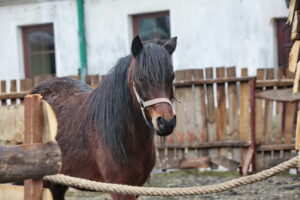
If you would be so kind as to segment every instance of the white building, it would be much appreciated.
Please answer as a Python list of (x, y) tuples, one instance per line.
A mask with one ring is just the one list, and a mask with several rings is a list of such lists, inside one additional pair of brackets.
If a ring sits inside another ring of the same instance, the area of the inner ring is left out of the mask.
[[(134, 26), (136, 26), (135, 31), (142, 29), (146, 31), (143, 35), (151, 37), (152, 32), (148, 32), (149, 27), (158, 33), (162, 31), (161, 36), (178, 36), (178, 44), (173, 59), (175, 69), (201, 68), (215, 66), (227, 66), (248, 67), (251, 74), (255, 74), (256, 67), (275, 67), (279, 65), (277, 49), (282, 48), (277, 46), (286, 42), (277, 39), (278, 31), (284, 32), (281, 18), (286, 18), (287, 14), (286, 0), (150, 0), (85, 0), (84, 4), (87, 62), (88, 74), (105, 73), (116, 63), (117, 59), (130, 53), (130, 44), (134, 34)], [(73, 75), (77, 74), (80, 67), (77, 2), (73, 0), (0, 0), (0, 80), (7, 79), (18, 79), (35, 74), (48, 73), (54, 73), (58, 76)], [(152, 15), (141, 15), (149, 13)]]

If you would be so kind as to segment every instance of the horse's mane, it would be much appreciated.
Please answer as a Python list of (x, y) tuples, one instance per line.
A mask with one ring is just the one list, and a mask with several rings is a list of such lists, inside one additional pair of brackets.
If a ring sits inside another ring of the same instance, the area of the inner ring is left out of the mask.
[[(91, 94), (90, 102), (88, 110), (88, 115), (92, 118), (88, 121), (91, 121), (95, 127), (97, 131), (101, 133), (100, 137), (102, 141), (109, 149), (118, 162), (122, 163), (126, 163), (128, 153), (124, 141), (134, 144), (134, 135), (126, 135), (126, 133), (136, 133), (133, 112), (133, 103), (128, 84), (128, 71), (132, 56), (127, 56), (122, 58), (121, 58), (108, 74), (101, 82), (100, 86)], [(161, 45), (155, 44), (146, 44), (143, 49), (137, 57), (137, 68), (134, 74), (135, 78), (142, 78), (148, 84), (153, 86), (159, 84), (163, 85), (164, 81), (173, 70), (172, 65), (170, 61), (170, 57), (165, 49)]]

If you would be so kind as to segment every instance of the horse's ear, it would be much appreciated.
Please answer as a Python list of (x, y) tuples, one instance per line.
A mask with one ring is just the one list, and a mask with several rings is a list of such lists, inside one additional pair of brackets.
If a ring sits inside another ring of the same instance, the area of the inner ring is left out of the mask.
[(137, 36), (139, 35), (135, 36), (132, 42), (131, 47), (131, 51), (133, 56), (136, 57), (141, 51), (143, 47), (143, 45), (141, 41), (139, 36)]
[(177, 43), (177, 37), (172, 37), (174, 38), (171, 38), (164, 43), (163, 45), (167, 51), (168, 51), (170, 55), (175, 51)]

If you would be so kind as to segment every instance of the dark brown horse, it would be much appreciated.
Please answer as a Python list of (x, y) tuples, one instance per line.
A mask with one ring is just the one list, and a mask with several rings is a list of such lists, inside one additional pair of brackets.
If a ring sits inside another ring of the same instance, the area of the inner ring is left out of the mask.
[[(58, 119), (58, 127), (57, 140), (62, 152), (62, 166), (61, 173), (90, 180), (139, 186), (144, 184), (154, 166), (155, 160), (154, 133), (163, 136), (171, 134), (176, 124), (176, 118), (170, 101), (173, 97), (172, 83), (174, 76), (171, 55), (176, 47), (176, 38), (172, 38), (163, 43), (159, 42), (143, 44), (138, 36), (133, 39), (131, 48), (132, 54), (119, 60), (117, 64), (102, 81), (99, 87), (95, 91), (82, 82), (69, 78), (53, 78), (42, 83), (31, 92), (38, 93), (53, 107)], [(63, 199), (67, 188), (66, 186), (47, 183), (51, 189), (54, 199)], [(135, 199), (138, 197), (112, 194), (114, 199)]]

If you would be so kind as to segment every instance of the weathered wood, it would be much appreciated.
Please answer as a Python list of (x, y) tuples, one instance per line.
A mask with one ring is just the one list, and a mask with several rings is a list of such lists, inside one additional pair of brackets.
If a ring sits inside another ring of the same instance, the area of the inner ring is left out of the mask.
[(300, 74), (300, 62), (298, 62), (297, 65), (296, 70), (294, 83), (293, 88), (293, 93), (295, 93), (299, 92), (299, 88)]
[[(227, 139), (227, 114), (226, 103), (227, 101), (225, 91), (225, 83), (218, 83), (217, 86), (217, 126), (217, 140), (220, 141), (226, 141)], [(225, 68), (223, 67), (220, 67), (216, 68), (216, 74), (217, 78), (224, 78), (225, 76)], [(220, 155), (228, 156), (228, 149), (226, 148), (221, 148), (220, 151)]]
[(184, 148), (188, 148), (193, 149), (191, 148), (207, 149), (216, 148), (233, 147), (231, 148), (238, 147), (249, 147), (250, 144), (246, 142), (236, 141), (235, 141), (215, 142), (217, 141), (213, 142), (209, 142), (196, 144), (179, 144), (181, 143), (163, 145), (157, 145), (158, 150), (159, 149), (170, 148), (176, 148), (180, 149)]
[(300, 46), (300, 41), (295, 41), (290, 52), (289, 57), (289, 71), (294, 73), (296, 71), (296, 67), (299, 60)]
[(291, 150), (295, 149), (295, 148), (294, 144), (273, 144), (269, 145), (258, 145), (257, 147), (257, 151), (274, 151), (287, 150)]
[[(264, 123), (260, 123), (264, 121), (264, 114), (265, 116), (264, 109), (264, 99), (260, 99), (256, 98), (255, 107), (256, 112), (255, 116), (256, 120), (256, 143), (262, 143), (263, 139), (264, 131)], [(264, 159), (262, 154), (256, 154), (256, 168), (258, 171), (263, 169), (264, 167)], [(265, 69), (263, 68), (259, 69), (257, 69), (257, 79), (256, 84), (260, 81), (264, 80), (265, 78)], [(257, 88), (256, 86), (256, 92), (263, 91), (264, 88)]]
[(0, 100), (4, 100), (2, 101), (9, 99), (14, 99), (12, 100), (17, 99), (19, 99), (17, 98), (22, 99), (30, 92), (28, 91), (22, 91), (20, 92), (15, 92), (0, 94)]
[(56, 141), (57, 127), (58, 126), (56, 116), (52, 108), (46, 101), (42, 100), (42, 112), (43, 116), (42, 129), (42, 139), (43, 143), (46, 143), (52, 141)]
[(288, 102), (292, 103), (300, 100), (300, 93), (293, 94), (292, 88), (284, 88), (286, 89), (268, 90), (261, 92), (259, 92), (256, 94), (256, 98), (259, 98), (273, 101)]
[(52, 142), (47, 144), (27, 144), (15, 146), (0, 146), (0, 183), (12, 182), (24, 180), (30, 178), (40, 178), (46, 175), (50, 175), (54, 174), (59, 173), (61, 165), (61, 156), (59, 147), (56, 143)]
[[(4, 93), (6, 93), (6, 82), (7, 81), (3, 80), (1, 82), (1, 91), (2, 95)], [(2, 106), (7, 105), (6, 99), (4, 99), (0, 101)]]
[(274, 80), (257, 80), (256, 84), (256, 88), (269, 87), (278, 86), (282, 87), (287, 86), (293, 86), (294, 82), (294, 79), (280, 79), (282, 80), (276, 79), (272, 79)]
[(297, 119), (296, 132), (295, 145), (295, 149), (300, 150), (300, 111), (298, 111), (297, 115)]
[[(249, 106), (250, 92), (249, 83), (247, 82), (245, 82), (240, 84), (240, 121), (239, 125), (240, 137), (241, 141), (248, 142), (250, 141), (250, 104)], [(242, 76), (247, 76), (248, 74), (248, 70), (245, 68), (243, 68), (242, 71)]]
[[(43, 96), (35, 94), (37, 95), (27, 95), (25, 98), (25, 130), (24, 143), (26, 144), (41, 143), (42, 141), (42, 134), (40, 134), (42, 129), (41, 124), (42, 126), (42, 114), (41, 110), (42, 108), (41, 101), (42, 97)], [(42, 197), (43, 181), (42, 179), (29, 179), (24, 181), (24, 200), (41, 200)]]
[[(264, 136), (264, 144), (272, 144), (273, 140), (273, 131), (274, 133), (273, 124), (273, 112), (274, 102), (270, 100), (265, 100), (265, 117), (264, 124), (265, 122), (264, 131), (265, 135)], [(272, 68), (268, 68), (266, 72), (266, 79), (273, 79), (274, 77), (274, 69)], [(265, 89), (273, 89), (273, 87), (269, 87)]]
[(299, 40), (300, 38), (300, 11), (298, 10), (296, 10), (295, 12), (294, 21), (293, 19), (292, 30), (291, 39), (294, 43), (295, 40)]
[[(0, 195), (1, 199), (6, 200), (24, 200), (24, 186), (11, 185), (5, 184), (0, 184)], [(43, 189), (42, 199), (45, 200), (53, 200), (51, 193), (49, 189)]]
[[(17, 90), (17, 84), (16, 80), (11, 80), (10, 85), (10, 92), (16, 92)], [(12, 99), (11, 102), (11, 104), (16, 104), (17, 100), (16, 102), (16, 99)]]
[(247, 153), (246, 156), (246, 157), (243, 164), (242, 169), (242, 173), (243, 175), (247, 175), (248, 173), (249, 168), (253, 157), (255, 152), (254, 149), (250, 148), (249, 148)]
[[(203, 86), (195, 86), (195, 98), (197, 102), (196, 104), (196, 108), (197, 108), (194, 113), (196, 126), (196, 130), (195, 134), (198, 134), (199, 136), (199, 140), (196, 142), (200, 143), (207, 142), (208, 140), (206, 118), (207, 109), (206, 111), (205, 94), (205, 85), (201, 85)], [(201, 69), (199, 70), (194, 70), (194, 71), (193, 75), (194, 79), (203, 79), (203, 70)], [(206, 150), (202, 150), (200, 155), (202, 156), (206, 156), (208, 155), (208, 151)]]
[(238, 161), (227, 158), (229, 157), (223, 156), (218, 156), (216, 157), (212, 157), (211, 160), (212, 163), (217, 165), (221, 165), (221, 166), (225, 167), (231, 171), (237, 171), (237, 170), (240, 165), (240, 163)]
[[(238, 102), (237, 91), (237, 87), (236, 83), (228, 83), (228, 116), (229, 128), (229, 132), (230, 140), (238, 140), (239, 138), (238, 123), (239, 125), (239, 118), (237, 114), (238, 112)], [(229, 67), (231, 68), (227, 68), (227, 78), (236, 77), (236, 68), (234, 67)]]
[[(207, 98), (207, 116), (206, 114), (207, 120), (206, 119), (207, 124), (208, 138), (208, 142), (215, 142), (217, 141), (216, 126), (216, 112), (214, 96), (214, 88), (212, 84), (206, 84)], [(205, 71), (206, 75), (206, 79), (213, 79), (213, 68), (206, 68)], [(212, 156), (217, 156), (218, 154), (218, 149), (210, 149), (209, 151), (209, 155)]]
[(291, 24), (294, 20), (295, 11), (297, 10), (297, 0), (290, 0), (289, 10), (288, 15), (288, 23)]
[[(202, 80), (183, 80), (179, 81), (179, 79), (176, 79), (176, 81), (172, 84), (177, 87), (188, 87), (194, 85), (215, 84), (213, 83), (222, 84), (223, 84), (227, 82), (229, 83), (240, 82), (247, 82), (255, 77), (249, 76), (243, 77), (239, 77), (221, 78), (217, 78), (213, 79), (213, 76), (206, 76), (206, 79)], [(213, 75), (212, 70), (212, 68), (206, 68), (206, 72)], [(176, 71), (179, 72), (181, 71)], [(175, 77), (177, 78), (177, 76)]]
[(211, 158), (209, 157), (200, 157), (196, 158), (186, 158), (180, 161), (180, 169), (190, 169), (205, 168), (209, 168), (211, 165)]

